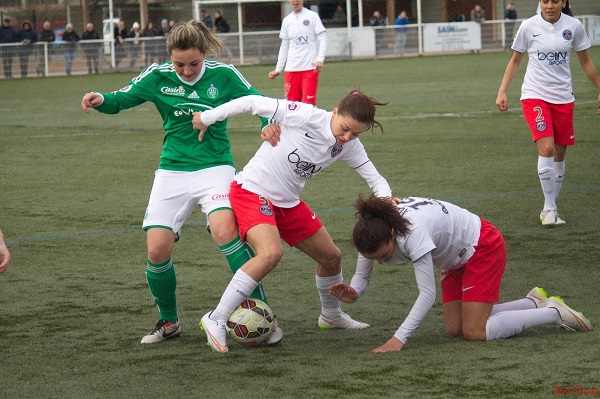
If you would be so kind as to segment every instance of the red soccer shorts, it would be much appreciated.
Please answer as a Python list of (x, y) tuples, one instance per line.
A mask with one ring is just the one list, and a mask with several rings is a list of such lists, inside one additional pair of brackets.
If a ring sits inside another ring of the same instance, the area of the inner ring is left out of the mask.
[(442, 271), (441, 277), (442, 297), (442, 303), (460, 300), (464, 302), (475, 302), (494, 303), (499, 301), (500, 285), (506, 265), (506, 247), (502, 234), (490, 223), (481, 218), (481, 231), (479, 240), (472, 257), (461, 268)]
[(319, 72), (312, 70), (306, 71), (284, 72), (284, 95), (287, 100), (292, 101), (296, 101), (316, 105), (316, 99), (319, 76)]
[(244, 189), (235, 181), (233, 181), (230, 188), (229, 197), (232, 208), (236, 217), (241, 238), (245, 241), (248, 230), (257, 225), (262, 224), (269, 224), (277, 227), (281, 238), (289, 245), (293, 247), (299, 242), (312, 235), (318, 231), (323, 225), (317, 216), (308, 206), (304, 201), (300, 200), (299, 204), (292, 208), (283, 208), (275, 206), (266, 198), (263, 196)]
[(554, 137), (554, 145), (571, 146), (575, 144), (575, 139), (573, 118), (574, 112), (574, 102), (563, 104), (554, 104), (538, 99), (526, 99), (522, 101), (522, 111), (527, 124), (532, 134), (533, 142), (546, 137)]

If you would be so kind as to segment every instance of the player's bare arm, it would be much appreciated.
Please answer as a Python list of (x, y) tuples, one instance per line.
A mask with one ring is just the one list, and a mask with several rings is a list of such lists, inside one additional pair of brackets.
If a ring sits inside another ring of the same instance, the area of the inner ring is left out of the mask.
[[(587, 51), (582, 51), (577, 53), (581, 67), (592, 83), (600, 90), (600, 76), (595, 66), (591, 60)], [(600, 93), (598, 99), (598, 105), (597, 114), (600, 114)]]

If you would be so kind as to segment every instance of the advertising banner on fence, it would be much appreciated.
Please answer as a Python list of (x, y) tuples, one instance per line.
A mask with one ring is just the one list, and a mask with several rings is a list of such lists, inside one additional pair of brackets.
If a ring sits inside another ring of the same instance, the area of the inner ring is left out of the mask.
[(481, 43), (481, 25), (476, 22), (459, 22), (457, 23), (434, 23), (424, 25), (424, 52), (445, 52), (471, 50), (480, 50), (482, 46)]

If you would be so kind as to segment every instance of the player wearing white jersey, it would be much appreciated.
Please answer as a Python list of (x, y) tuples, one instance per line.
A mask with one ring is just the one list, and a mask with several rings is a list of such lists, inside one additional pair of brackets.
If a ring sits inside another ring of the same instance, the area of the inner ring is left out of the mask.
[(514, 335), (526, 328), (546, 324), (556, 324), (570, 330), (591, 331), (591, 324), (582, 314), (571, 309), (558, 297), (547, 298), (544, 290), (536, 287), (524, 298), (516, 301), (495, 305), (499, 298), (500, 285), (506, 262), (506, 249), (503, 237), (495, 227), (471, 212), (447, 202), (428, 198), (410, 197), (400, 199), (397, 208), (388, 199), (372, 196), (364, 200), (361, 195), (355, 205), (359, 219), (354, 228), (352, 241), (359, 252), (356, 271), (350, 285), (340, 283), (331, 287), (331, 293), (341, 300), (350, 303), (355, 301), (366, 292), (373, 271), (374, 261), (395, 265), (400, 262), (412, 262), (419, 291), (419, 295), (407, 317), (391, 339), (372, 352), (387, 352), (401, 350), (410, 336), (420, 324), (435, 302), (436, 296), (436, 286), (434, 267), (441, 269), (442, 300), (447, 333), (451, 336), (462, 336), (468, 340), (492, 340)]
[[(556, 200), (560, 192), (565, 172), (565, 161), (567, 146), (575, 145), (575, 134), (573, 124), (574, 97), (571, 79), (570, 58), (572, 50), (576, 51), (582, 69), (595, 86), (600, 90), (600, 77), (586, 50), (592, 45), (580, 21), (562, 12), (567, 6), (567, 0), (540, 0), (541, 12), (529, 19), (522, 22), (512, 46), (514, 53), (506, 68), (497, 96), (496, 105), (500, 111), (508, 111), (508, 105), (506, 92), (520, 65), (524, 52), (528, 53), (529, 59), (521, 93), (522, 111), (538, 150), (538, 174), (544, 196), (544, 204), (540, 217), (542, 224), (548, 226), (566, 223), (558, 215)], [(596, 113), (600, 114), (600, 94)]]
[[(221, 48), (220, 40), (200, 21), (178, 23), (170, 32), (166, 42), (171, 62), (150, 65), (121, 90), (105, 93), (86, 93), (80, 104), (86, 113), (91, 107), (106, 114), (115, 114), (148, 101), (154, 103), (162, 118), (165, 132), (162, 155), (155, 177), (143, 225), (147, 239), (147, 254), (146, 276), (152, 297), (159, 310), (160, 318), (151, 332), (142, 338), (142, 343), (157, 343), (180, 335), (181, 331), (176, 298), (176, 277), (172, 254), (182, 226), (189, 215), (198, 207), (204, 212), (211, 227), (211, 234), (234, 272), (252, 256), (252, 249), (240, 239), (228, 198), (229, 187), (235, 173), (225, 121), (213, 126), (202, 143), (197, 142), (197, 134), (191, 127), (192, 111), (213, 108), (234, 98), (258, 93), (234, 67), (206, 59), (207, 54), (218, 54)], [(284, 337), (278, 327), (276, 335), (271, 334), (269, 343), (274, 344)], [(260, 285), (251, 296), (266, 300)], [(279, 130), (262, 132), (267, 135)]]
[(315, 105), (319, 75), (322, 70), (327, 47), (327, 41), (326, 30), (323, 25), (318, 14), (305, 8), (302, 0), (288, 0), (292, 7), (292, 12), (283, 19), (280, 34), (281, 43), (276, 68), (269, 73), (269, 78), (274, 80), (285, 68), (284, 81), (284, 93), (287, 100), (294, 101), (299, 101)]
[(390, 186), (370, 161), (358, 137), (363, 131), (382, 126), (374, 119), (376, 107), (384, 104), (355, 90), (346, 96), (331, 113), (303, 103), (252, 96), (237, 99), (214, 109), (195, 114), (193, 119), (194, 127), (199, 130), (201, 140), (207, 126), (232, 115), (248, 112), (277, 120), (281, 127), (280, 141), (276, 147), (263, 146), (236, 177), (230, 188), (230, 200), (243, 238), (256, 249), (256, 257), (247, 262), (234, 276), (215, 310), (202, 317), (202, 327), (206, 331), (209, 344), (217, 352), (227, 352), (225, 324), (230, 314), (254, 288), (279, 262), (283, 253), (281, 239), (304, 252), (317, 262), (316, 283), (321, 301), (321, 313), (317, 324), (322, 328), (363, 329), (369, 325), (354, 320), (340, 309), (340, 301), (329, 293), (329, 287), (342, 281), (341, 252), (317, 216), (299, 196), (307, 180), (311, 179), (336, 160), (343, 160), (364, 178), (377, 196), (391, 196)]

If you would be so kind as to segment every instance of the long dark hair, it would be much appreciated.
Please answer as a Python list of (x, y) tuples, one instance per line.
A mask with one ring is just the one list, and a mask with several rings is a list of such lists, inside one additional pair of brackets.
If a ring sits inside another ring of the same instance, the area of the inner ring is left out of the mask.
[(338, 114), (344, 116), (348, 116), (359, 122), (367, 125), (371, 130), (375, 127), (379, 128), (383, 133), (383, 128), (379, 122), (375, 120), (376, 106), (384, 106), (388, 104), (387, 102), (381, 102), (371, 97), (366, 95), (357, 88), (346, 95), (337, 106)]
[(562, 13), (563, 13), (572, 17), (573, 17), (573, 14), (571, 9), (570, 8), (569, 0), (566, 0), (565, 7), (562, 8)]
[(361, 253), (374, 253), (383, 245), (394, 239), (391, 233), (393, 228), (396, 234), (405, 235), (409, 233), (411, 223), (407, 220), (393, 203), (389, 197), (382, 198), (372, 194), (365, 200), (361, 194), (353, 205), (357, 209), (356, 216), (358, 220), (355, 225), (353, 231), (353, 243), (356, 249)]

